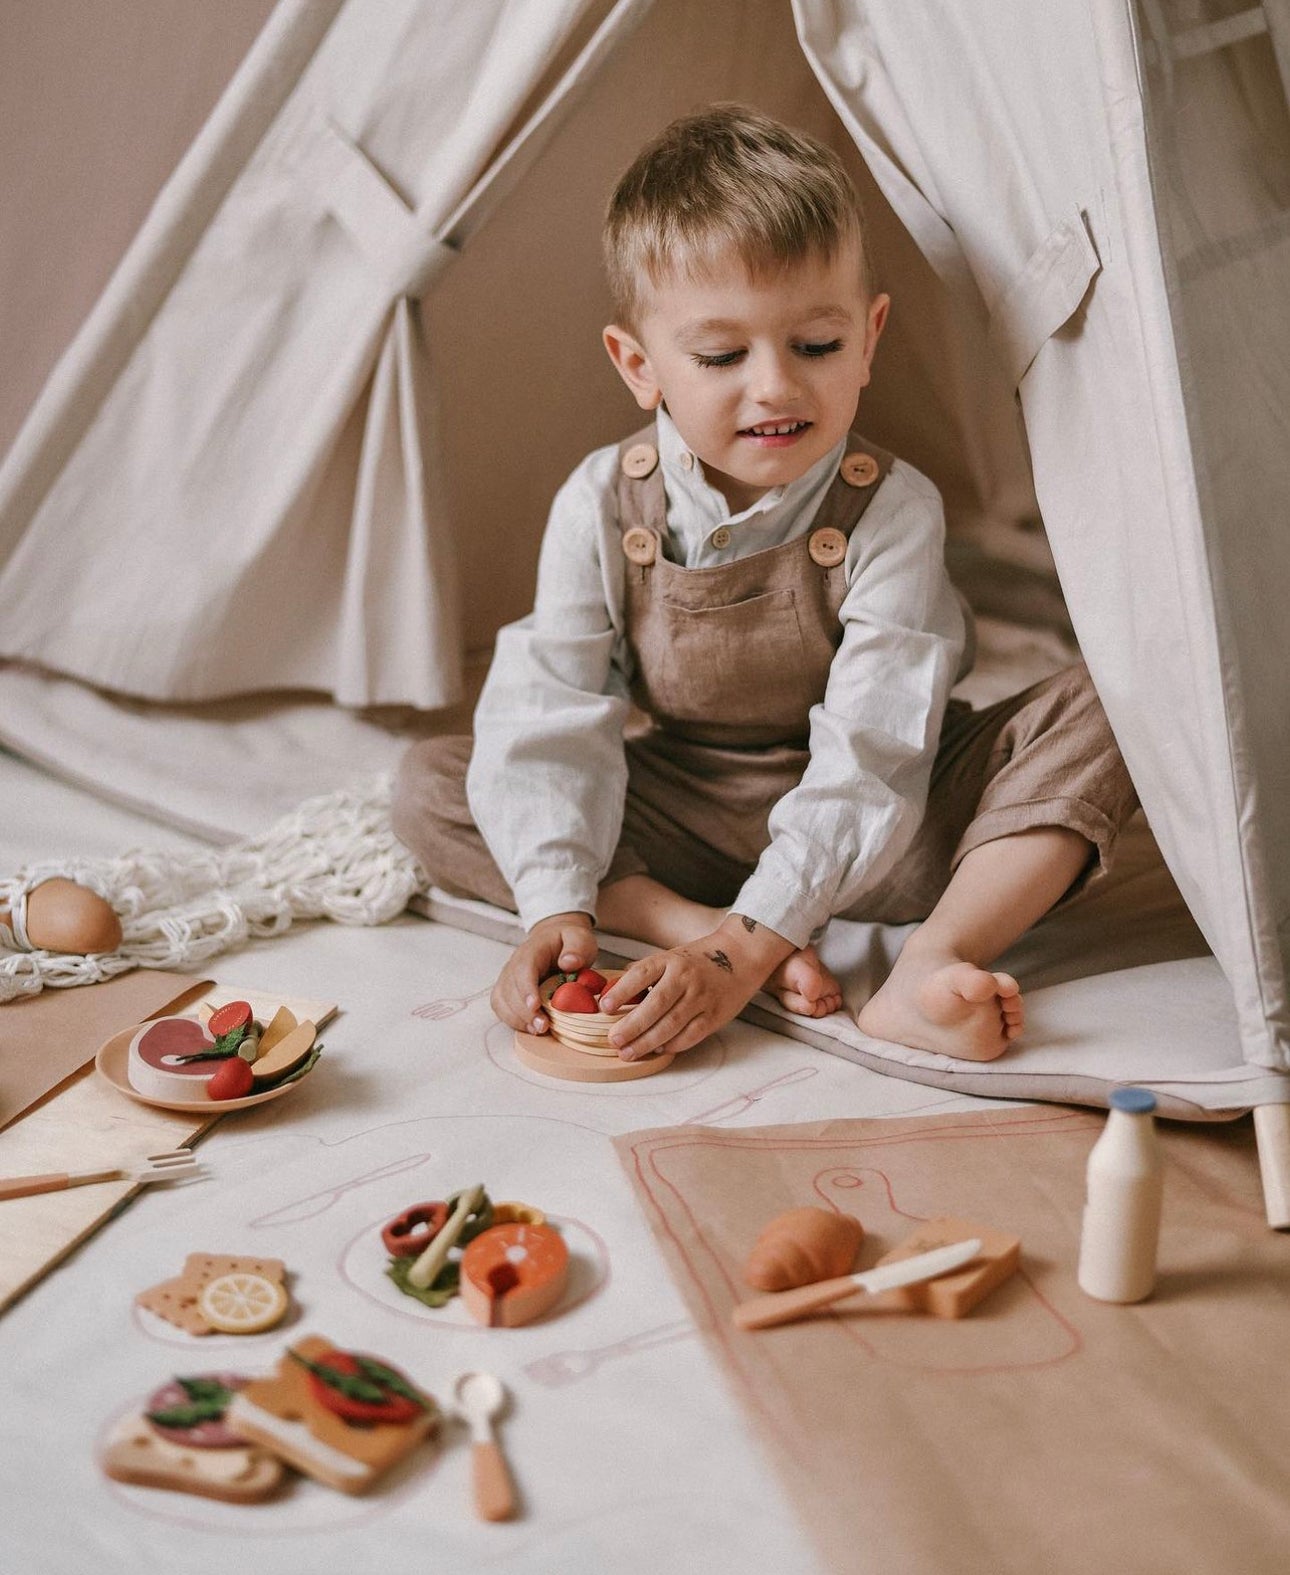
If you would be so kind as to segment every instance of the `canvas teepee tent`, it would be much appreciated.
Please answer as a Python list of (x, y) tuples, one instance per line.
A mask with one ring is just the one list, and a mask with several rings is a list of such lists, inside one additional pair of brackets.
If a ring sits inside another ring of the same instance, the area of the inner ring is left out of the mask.
[(524, 609), (546, 497), (580, 453), (626, 427), (594, 338), (603, 313), (594, 242), (602, 193), (638, 144), (670, 116), (710, 99), (745, 98), (825, 135), (854, 160), (897, 311), (866, 422), (875, 436), (933, 474), (946, 492), (956, 556), (981, 604), (1035, 618), (1051, 609), (1047, 541), (1069, 613), (1169, 865), (1232, 989), (1247, 1062), (1290, 1071), (1286, 938), (1290, 915), (1290, 733), (1278, 605), (1289, 582), (1287, 411), (1290, 407), (1290, 0), (817, 0), (281, 0), (32, 409), (0, 470), (0, 649), (11, 740), (36, 682), (45, 717), (70, 680), (166, 705), (307, 689), (347, 706), (439, 706), (459, 694), (463, 655)]

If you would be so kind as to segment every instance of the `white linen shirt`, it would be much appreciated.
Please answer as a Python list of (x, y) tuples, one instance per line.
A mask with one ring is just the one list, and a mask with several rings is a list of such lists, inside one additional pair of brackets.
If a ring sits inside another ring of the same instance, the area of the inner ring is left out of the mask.
[[(799, 946), (885, 876), (906, 849), (922, 817), (943, 715), (965, 646), (965, 620), (943, 564), (944, 524), (940, 494), (917, 470), (897, 460), (851, 536), (844, 566), (848, 588), (840, 612), (843, 633), (822, 701), (809, 712), (809, 763), (800, 783), (780, 800), (769, 817), (770, 843), (732, 907)], [(624, 624), (625, 561), (618, 518), (617, 445), (596, 450), (574, 471), (554, 500), (540, 555), (534, 612), (499, 632), (493, 661), (475, 715), (475, 744), (466, 784), (471, 813), (512, 892), (525, 928), (554, 913), (583, 911), (595, 918), (597, 890), (619, 839), (628, 776), (623, 740), (632, 668)], [(845, 442), (798, 479), (733, 516), (664, 411), (659, 411), (656, 436), (667, 498), (667, 557), (688, 568), (728, 563), (806, 534), (843, 457)], [(713, 533), (725, 525), (729, 545), (714, 546)]]

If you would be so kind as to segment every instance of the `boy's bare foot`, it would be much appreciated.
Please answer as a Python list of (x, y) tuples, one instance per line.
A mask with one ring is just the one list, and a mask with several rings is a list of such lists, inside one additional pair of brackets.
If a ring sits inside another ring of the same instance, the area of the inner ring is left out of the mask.
[(858, 1026), (873, 1037), (963, 1059), (986, 1061), (998, 1058), (1023, 1031), (1024, 1010), (1020, 986), (1010, 974), (990, 971), (951, 955), (924, 952), (907, 946), (898, 959), (889, 978), (858, 1014)]
[(838, 981), (822, 963), (814, 947), (809, 945), (795, 952), (776, 968), (763, 987), (791, 1012), (808, 1017), (822, 1017), (839, 1009), (842, 1003), (842, 992)]

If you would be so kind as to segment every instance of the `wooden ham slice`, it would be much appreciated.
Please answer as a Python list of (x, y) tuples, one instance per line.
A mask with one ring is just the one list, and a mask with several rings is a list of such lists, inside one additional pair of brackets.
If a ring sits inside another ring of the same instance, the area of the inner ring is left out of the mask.
[(548, 1225), (509, 1223), (491, 1227), (472, 1240), (465, 1249), (460, 1263), (460, 1290), (465, 1307), (479, 1323), (492, 1327), (517, 1327), (540, 1317), (560, 1299), (566, 1285), (569, 1263), (569, 1251), (560, 1233)]

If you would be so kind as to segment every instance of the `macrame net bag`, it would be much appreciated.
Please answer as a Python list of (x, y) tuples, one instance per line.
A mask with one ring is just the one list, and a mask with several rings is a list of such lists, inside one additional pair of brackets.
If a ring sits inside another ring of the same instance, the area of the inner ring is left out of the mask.
[(0, 939), (7, 948), (24, 945), (26, 894), (46, 880), (62, 876), (103, 896), (119, 916), (124, 934), (117, 951), (83, 956), (33, 949), (0, 949), (0, 1002), (44, 989), (99, 982), (138, 966), (181, 970), (253, 939), (281, 934), (298, 921), (326, 918), (342, 924), (368, 926), (388, 922), (403, 911), (412, 895), (427, 884), (424, 872), (392, 831), (389, 812), (392, 778), (385, 774), (364, 786), (308, 799), (257, 837), (225, 848), (176, 854), (137, 850), (113, 859), (53, 859), (25, 866), (16, 876), (0, 879), (0, 909), (9, 909), (12, 919)]

